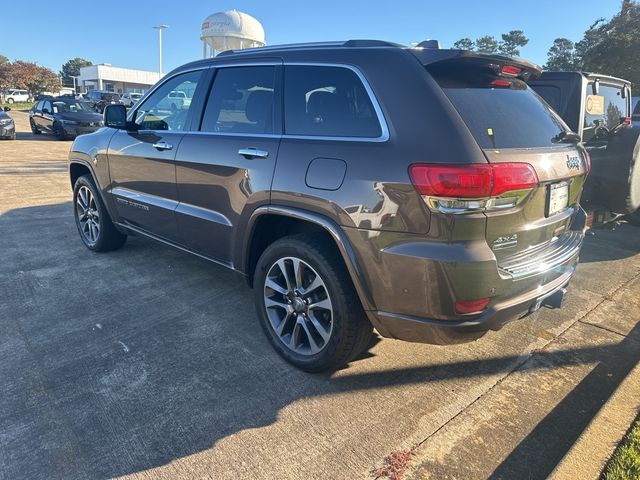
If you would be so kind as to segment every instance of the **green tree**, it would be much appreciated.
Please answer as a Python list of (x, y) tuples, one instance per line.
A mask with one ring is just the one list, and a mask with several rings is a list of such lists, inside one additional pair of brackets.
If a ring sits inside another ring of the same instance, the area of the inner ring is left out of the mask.
[(93, 65), (91, 61), (81, 58), (77, 57), (67, 61), (63, 66), (59, 74), (62, 79), (63, 84), (68, 86), (72, 86), (74, 81), (72, 77), (76, 77), (80, 75), (80, 69), (84, 67)]
[(577, 55), (583, 69), (624, 78), (630, 81), (636, 89), (640, 88), (640, 4), (632, 0), (623, 0), (620, 12), (608, 21), (601, 19), (596, 22), (585, 32), (585, 36), (576, 46)]
[(9, 63), (9, 61), (8, 57), (5, 56), (0, 54), (0, 65), (3, 65)]
[(454, 49), (467, 50), (473, 50), (474, 48), (474, 43), (470, 38), (466, 37), (462, 38), (454, 43), (453, 46)]
[(524, 34), (523, 30), (512, 30), (507, 33), (501, 35), (502, 40), (499, 44), (498, 49), (499, 53), (510, 56), (520, 56), (520, 47), (523, 47), (528, 44), (529, 40)]
[(556, 38), (552, 46), (549, 50), (547, 56), (547, 62), (544, 68), (547, 70), (562, 71), (570, 71), (579, 69), (575, 45), (572, 41), (566, 38)]
[(499, 45), (495, 38), (489, 35), (478, 38), (475, 43), (475, 47), (478, 52), (487, 53), (495, 53), (498, 51)]

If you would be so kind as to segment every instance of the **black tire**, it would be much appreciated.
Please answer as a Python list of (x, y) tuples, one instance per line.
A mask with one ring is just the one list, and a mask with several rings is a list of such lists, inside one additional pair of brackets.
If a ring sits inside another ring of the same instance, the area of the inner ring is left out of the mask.
[[(75, 182), (73, 195), (74, 215), (75, 220), (78, 231), (83, 242), (88, 249), (97, 252), (105, 252), (115, 250), (123, 246), (126, 241), (127, 236), (116, 229), (112, 222), (108, 212), (100, 196), (91, 176), (87, 174), (79, 177)], [(81, 206), (78, 199), (81, 190), (85, 193), (84, 189), (88, 189), (93, 199), (93, 209), (98, 214), (92, 218), (99, 225), (98, 232), (94, 239), (88, 238), (86, 226), (81, 223)]]
[(12, 104), (14, 103), (14, 99), (13, 98), (9, 98), (7, 101), (8, 104)]
[(32, 133), (38, 135), (42, 133), (31, 119), (30, 120), (30, 125)]
[(62, 126), (58, 123), (54, 123), (53, 126), (53, 131), (57, 139), (62, 141), (67, 139), (67, 137)]
[[(317, 238), (317, 235), (301, 234), (283, 238), (270, 245), (261, 256), (255, 269), (254, 278), (255, 303), (260, 323), (267, 337), (275, 349), (285, 360), (304, 371), (313, 372), (338, 369), (352, 359), (360, 355), (368, 345), (372, 335), (372, 327), (362, 307), (345, 265), (333, 246), (326, 240)], [(268, 315), (265, 298), (265, 282), (268, 274), (278, 261), (287, 257), (296, 257), (311, 267), (323, 283), (331, 302), (331, 316), (332, 326), (330, 335), (319, 352), (312, 354), (300, 354), (288, 347), (276, 332)]]

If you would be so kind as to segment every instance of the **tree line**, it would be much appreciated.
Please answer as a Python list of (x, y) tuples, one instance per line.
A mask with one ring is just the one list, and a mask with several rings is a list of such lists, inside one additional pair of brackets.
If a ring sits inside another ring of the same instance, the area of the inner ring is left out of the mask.
[(73, 86), (73, 77), (79, 75), (81, 67), (92, 65), (92, 62), (81, 58), (75, 58), (68, 61), (63, 65), (61, 71), (57, 74), (51, 69), (32, 62), (21, 60), (16, 60), (12, 62), (5, 55), (0, 55), (0, 94), (10, 88), (27, 89), (32, 96), (40, 92), (57, 92), (64, 86), (68, 87)]
[[(635, 0), (622, 0), (620, 11), (610, 19), (599, 18), (586, 30), (582, 39), (576, 42), (566, 38), (556, 38), (549, 50), (544, 68), (548, 70), (573, 71), (588, 71), (611, 75), (629, 80), (635, 88), (640, 88), (640, 4)], [(465, 37), (454, 43), (453, 48), (478, 51), (485, 53), (496, 53), (513, 56), (519, 56), (521, 47), (525, 46), (529, 41), (522, 30), (514, 30), (502, 35), (500, 40), (488, 35), (474, 40)]]

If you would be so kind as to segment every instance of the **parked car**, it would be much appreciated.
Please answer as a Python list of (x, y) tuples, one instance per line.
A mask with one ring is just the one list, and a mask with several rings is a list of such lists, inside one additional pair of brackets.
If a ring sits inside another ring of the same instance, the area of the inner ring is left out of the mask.
[(102, 115), (95, 112), (88, 103), (76, 100), (71, 95), (62, 97), (46, 98), (36, 103), (29, 112), (29, 118), (31, 129), (34, 134), (51, 133), (61, 140), (96, 131), (104, 125)]
[(591, 169), (581, 202), (590, 213), (589, 223), (596, 224), (611, 221), (625, 214), (631, 214), (628, 218), (636, 223), (640, 223), (640, 142), (640, 128), (631, 128), (631, 84), (626, 80), (596, 73), (572, 72), (545, 72), (537, 79), (530, 81), (532, 88), (546, 100), (578, 135), (590, 155)]
[(163, 100), (159, 107), (168, 110), (176, 111), (174, 110), (184, 109), (189, 107), (191, 103), (191, 98), (188, 94), (188, 92), (180, 91), (173, 91)]
[(6, 139), (15, 140), (16, 136), (16, 132), (14, 120), (7, 113), (12, 109), (9, 107), (4, 107), (4, 109), (0, 109), (0, 139)]
[(11, 104), (15, 102), (25, 102), (29, 101), (30, 97), (28, 90), (14, 89), (9, 89), (5, 94), (5, 102)]
[[(276, 351), (295, 366), (308, 371), (337, 368), (367, 348), (374, 326), (382, 336), (417, 342), (454, 343), (473, 339), (544, 306), (560, 307), (578, 259), (587, 217), (578, 204), (587, 171), (586, 154), (564, 122), (523, 82), (542, 69), (524, 60), (467, 51), (404, 47), (381, 41), (356, 40), (340, 43), (266, 47), (226, 53), (185, 65), (166, 75), (128, 114), (123, 105), (108, 105), (105, 112), (106, 129), (76, 138), (69, 156), (76, 226), (86, 247), (97, 252), (121, 248), (129, 233), (151, 238), (239, 272), (253, 288), (259, 322)], [(169, 108), (170, 100), (179, 92), (194, 92), (190, 104)]]
[(121, 103), (127, 107), (130, 107), (134, 105), (137, 101), (139, 101), (142, 96), (142, 94), (140, 93), (132, 92), (128, 92), (121, 95)]
[(88, 92), (85, 96), (88, 103), (99, 113), (103, 113), (105, 106), (111, 104), (117, 104), (122, 103), (119, 94), (112, 92), (103, 91), (97, 90), (93, 90)]
[(633, 97), (633, 104), (634, 106), (632, 112), (632, 121), (634, 126), (640, 126), (640, 97)]

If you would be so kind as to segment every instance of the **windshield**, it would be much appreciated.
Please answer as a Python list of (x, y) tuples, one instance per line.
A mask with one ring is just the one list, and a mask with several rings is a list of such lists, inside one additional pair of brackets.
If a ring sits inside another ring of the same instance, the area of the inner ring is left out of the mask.
[(530, 88), (521, 80), (509, 78), (505, 79), (488, 76), (472, 75), (463, 70), (454, 72), (441, 73), (433, 75), (464, 121), (481, 148), (485, 149), (550, 147), (556, 145), (557, 141), (568, 128), (555, 112)]
[(93, 109), (85, 102), (69, 100), (70, 101), (54, 101), (53, 104), (54, 113), (75, 113), (84, 112), (95, 113), (95, 110)]

